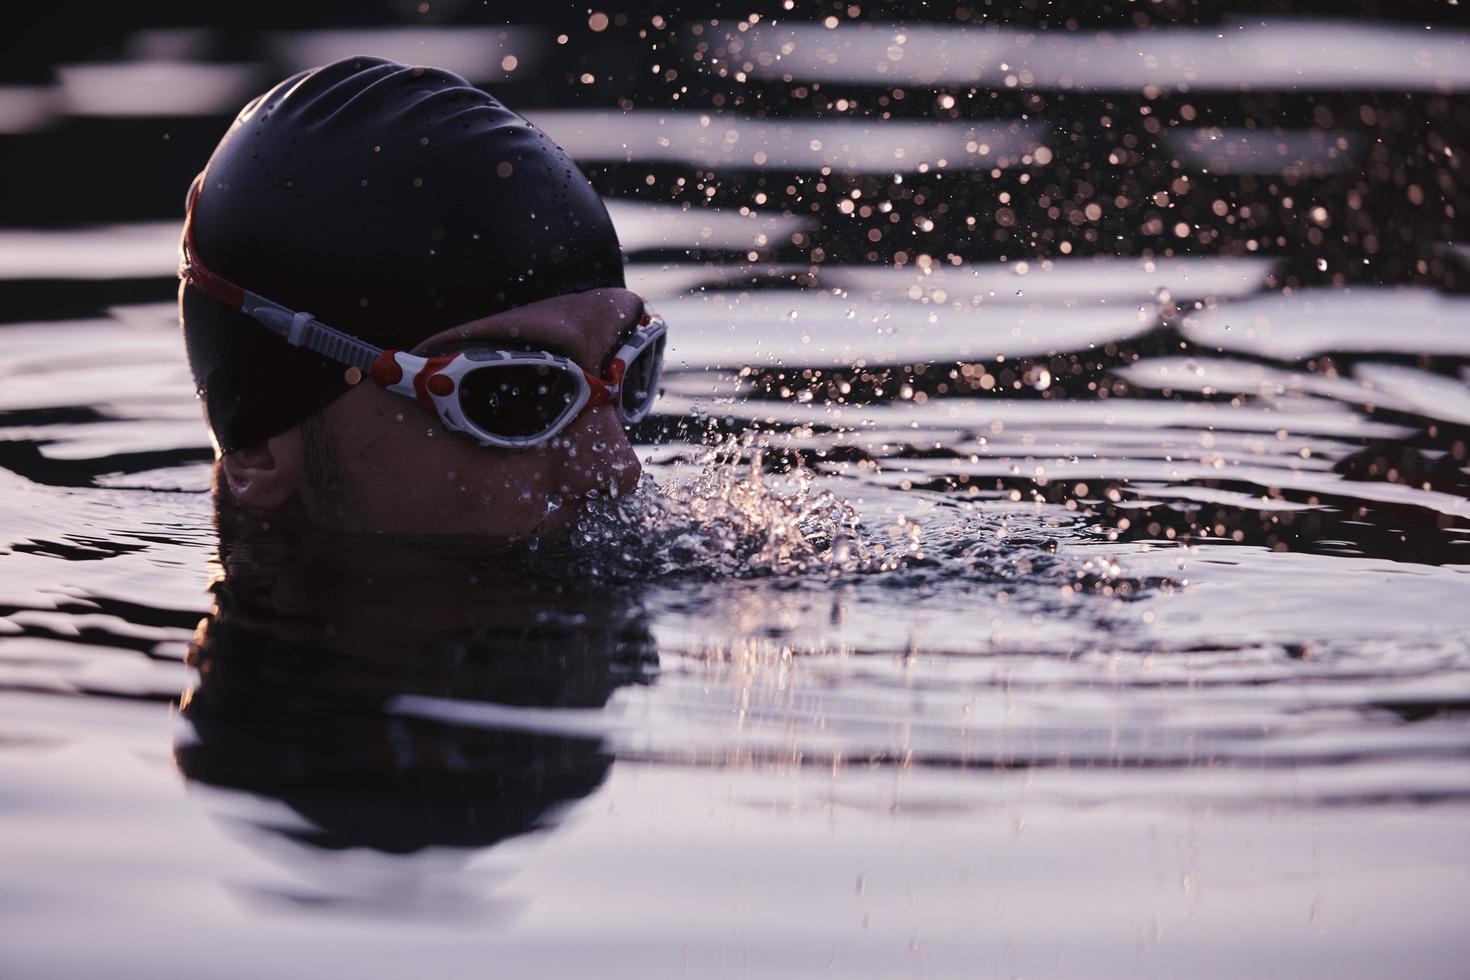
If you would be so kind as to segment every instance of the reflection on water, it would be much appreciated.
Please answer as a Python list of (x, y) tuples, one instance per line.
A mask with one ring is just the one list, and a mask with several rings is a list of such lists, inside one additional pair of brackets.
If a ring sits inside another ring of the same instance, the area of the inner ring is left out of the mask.
[(492, 703), (551, 718), (559, 708), (584, 713), (603, 708), (616, 687), (653, 680), (657, 651), (632, 597), (609, 586), (587, 594), (505, 572), (497, 563), (342, 539), (293, 541), (241, 526), (247, 533), (224, 543), (213, 608), (199, 627), (188, 655), (199, 681), (182, 696), (181, 715), (187, 723), (174, 754), (185, 779), (281, 802), (300, 818), (282, 827), (273, 813), (262, 826), (314, 847), (410, 853), (427, 848), (479, 848), (543, 826), (559, 808), (583, 798), (601, 783), (611, 762), (595, 733), (572, 737), (535, 726), (489, 728), (407, 718), (388, 709), (406, 696)]
[[(1452, 24), (1190, 22), (1159, 3), (1147, 26), (1089, 11), (1072, 25), (871, 24), (863, 13), (799, 21), (611, 17), (559, 44), (565, 24), (402, 23), (333, 31), (149, 27), (88, 61), (73, 51), (0, 89), (0, 139), (58, 162), (7, 209), (0, 249), (0, 845), (6, 869), (0, 972), (9, 977), (197, 973), (177, 934), (224, 976), (353, 975), (689, 975), (1456, 976), (1463, 961), (1470, 692), (1470, 302), (1464, 295), (1464, 34)], [(205, 433), (178, 340), (171, 281), (181, 189), (224, 123), (221, 101), (342, 44), (417, 46), (501, 87), (592, 169), (631, 257), (629, 280), (672, 324), (665, 394), (633, 435), (650, 477), (638, 493), (593, 508), (565, 545), (491, 554), (466, 542), (357, 540), (215, 514)], [(153, 161), (126, 194), (77, 179), (57, 149), (105, 133)]]

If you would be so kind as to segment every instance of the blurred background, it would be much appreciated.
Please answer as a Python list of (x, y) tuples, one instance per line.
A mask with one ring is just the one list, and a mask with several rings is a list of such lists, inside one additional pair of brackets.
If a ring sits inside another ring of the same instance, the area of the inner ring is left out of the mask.
[(87, 252), (37, 252), (0, 280), (0, 307), (9, 318), (67, 315), (49, 282), (71, 280), (69, 307), (157, 298), (171, 292), (172, 261), (159, 251), (187, 186), (242, 103), (285, 75), (353, 53), (446, 67), (487, 88), (541, 125), (579, 160), (601, 190), (616, 201), (781, 219), (762, 235), (682, 234), (665, 224), (624, 238), (632, 256), (893, 265), (1105, 255), (1278, 255), (1277, 284), (1416, 283), (1466, 290), (1469, 208), (1463, 148), (1470, 125), (1470, 63), (1464, 7), (1450, 0), (1369, 3), (1180, 1), (1065, 4), (680, 3), (596, 7), (469, 2), (465, 0), (208, 4), (165, 3), (24, 6), (10, 14), (0, 89), (0, 224), (19, 229), (126, 223), (131, 238), (109, 250), (105, 274)]

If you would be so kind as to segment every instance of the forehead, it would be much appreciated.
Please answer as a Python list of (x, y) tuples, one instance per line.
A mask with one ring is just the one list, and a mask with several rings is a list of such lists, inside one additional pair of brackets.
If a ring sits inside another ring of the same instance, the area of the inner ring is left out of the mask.
[(467, 346), (494, 343), (551, 350), (571, 357), (586, 367), (597, 367), (642, 310), (642, 300), (637, 294), (623, 288), (605, 288), (555, 297), (455, 326), (428, 337), (413, 350), (420, 356), (446, 352)]

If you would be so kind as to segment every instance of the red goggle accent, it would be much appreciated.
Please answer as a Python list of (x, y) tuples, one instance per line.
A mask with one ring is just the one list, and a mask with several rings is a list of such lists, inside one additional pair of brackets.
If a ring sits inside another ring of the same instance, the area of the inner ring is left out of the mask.
[(607, 378), (600, 378), (584, 370), (583, 372), (591, 389), (588, 405), (595, 406), (613, 401), (617, 396), (627, 367), (620, 358), (614, 357), (610, 363)]
[(398, 383), (402, 380), (403, 371), (393, 355), (397, 352), (393, 350), (385, 350), (376, 357), (371, 367), (370, 376), (376, 383), (385, 388)]

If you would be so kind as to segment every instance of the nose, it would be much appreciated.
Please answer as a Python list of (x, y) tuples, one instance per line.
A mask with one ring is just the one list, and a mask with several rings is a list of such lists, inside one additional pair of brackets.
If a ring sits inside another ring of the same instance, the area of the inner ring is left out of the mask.
[(641, 477), (641, 466), (614, 408), (610, 405), (601, 405), (586, 410), (559, 438), (557, 488), (559, 492), (573, 498), (585, 497), (594, 491), (622, 494), (632, 492)]

